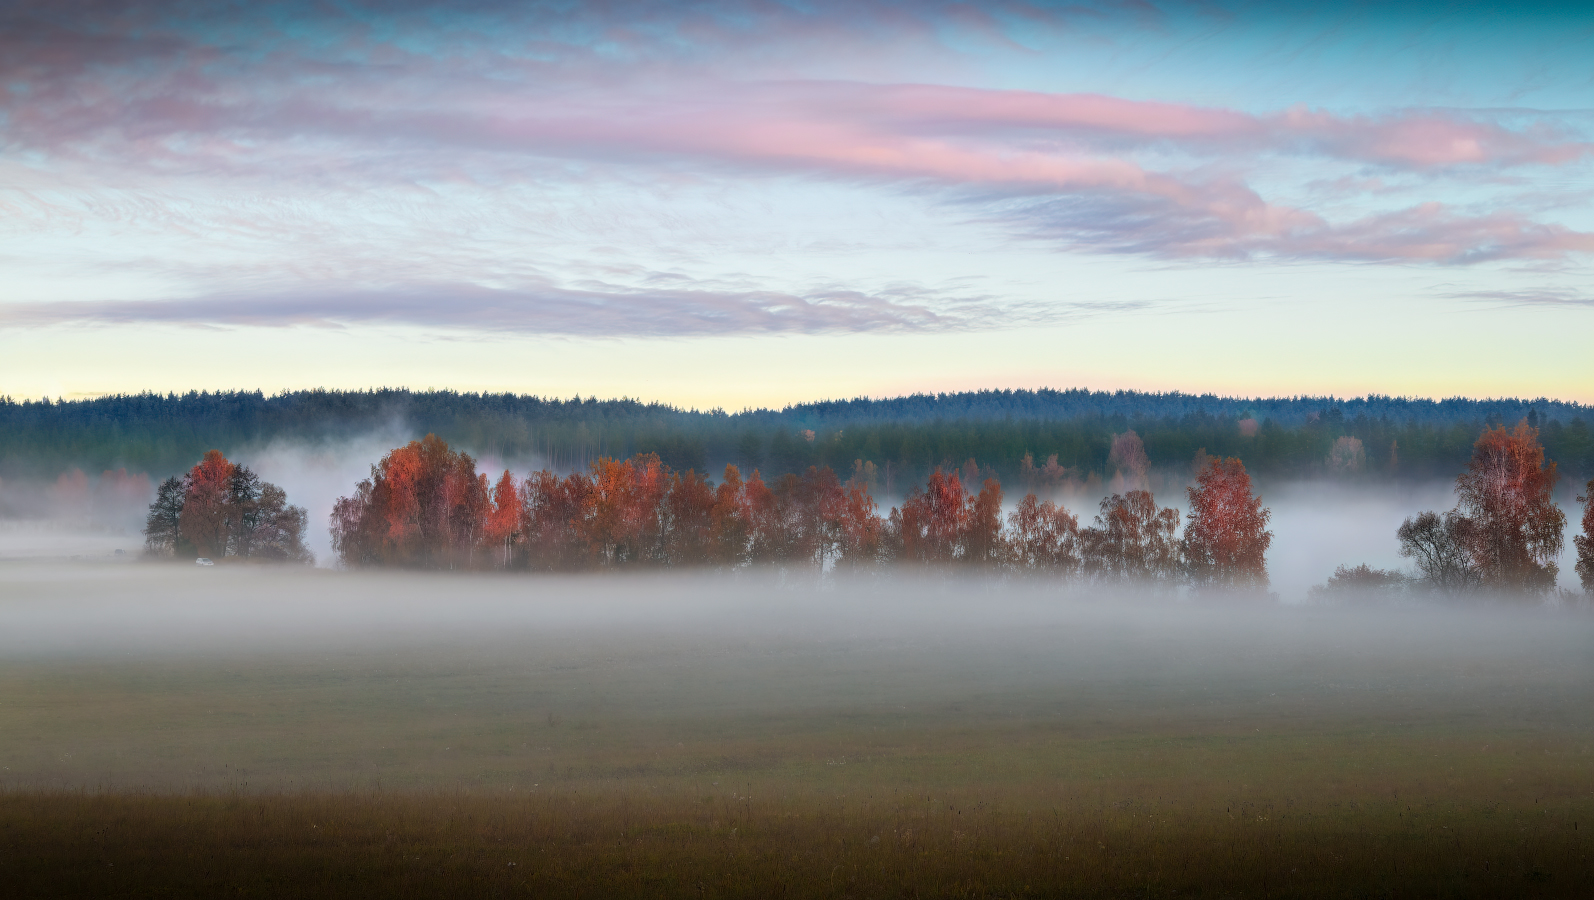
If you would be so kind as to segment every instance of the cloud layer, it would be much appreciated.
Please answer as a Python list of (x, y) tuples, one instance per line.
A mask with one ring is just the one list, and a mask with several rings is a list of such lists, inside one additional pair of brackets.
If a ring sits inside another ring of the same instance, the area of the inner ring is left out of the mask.
[[(210, 9), (173, 4), (134, 10), (79, 2), (42, 11), (0, 10), (1, 208), (15, 231), (49, 232), (70, 209), (99, 208), (101, 220), (218, 221), (248, 244), (301, 254), (293, 272), (251, 289), (213, 282), (165, 303), (17, 304), (0, 313), (9, 321), (405, 322), (560, 332), (682, 333), (944, 329), (1016, 314), (1011, 304), (966, 305), (866, 291), (571, 288), (568, 279), (507, 288), (424, 271), (378, 289), (342, 287), (333, 261), (279, 222), (242, 223), (225, 211), (247, 196), (328, 198), (357, 215), (380, 199), (439, 184), (463, 184), (483, 198), (523, 185), (571, 187), (613, 179), (724, 185), (793, 178), (922, 197), (925, 204), (966, 209), (968, 219), (1061, 250), (1169, 260), (1296, 261), (1462, 265), (1493, 261), (1565, 262), (1594, 252), (1594, 235), (1563, 219), (1579, 197), (1542, 188), (1588, 170), (1594, 155), (1582, 118), (1523, 110), (1469, 110), (1411, 105), (1339, 113), (1301, 102), (1273, 110), (935, 81), (958, 70), (925, 61), (926, 48), (947, 45), (946, 34), (1022, 58), (1026, 29), (1169, 27), (1168, 8), (1059, 11), (1017, 3), (982, 8), (823, 4), (805, 13), (781, 7), (587, 8), (569, 13), (493, 4), (344, 9), (278, 4)], [(855, 62), (824, 61), (879, 44), (876, 77)], [(133, 195), (136, 213), (84, 199), (110, 189)], [(209, 194), (212, 209), (176, 215), (174, 195)], [(379, 216), (426, 224), (426, 214), (384, 201)], [(412, 260), (423, 248), (393, 246), (393, 254)]]

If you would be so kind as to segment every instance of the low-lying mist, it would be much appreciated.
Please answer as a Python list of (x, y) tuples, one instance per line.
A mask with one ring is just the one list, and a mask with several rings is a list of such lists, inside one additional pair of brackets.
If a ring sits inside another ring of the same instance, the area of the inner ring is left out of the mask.
[(924, 766), (973, 765), (1011, 743), (1048, 760), (1036, 740), (1088, 740), (1099, 755), (1121, 740), (1202, 741), (1276, 733), (1307, 745), (1362, 747), (1369, 732), (1442, 740), (1455, 727), (1496, 732), (1583, 734), (1594, 725), (1594, 615), (1542, 607), (1430, 606), (1367, 609), (1210, 602), (946, 578), (828, 579), (691, 575), (580, 577), (343, 572), (262, 566), (77, 565), (12, 562), (0, 573), (0, 783), (31, 786), (225, 787), (247, 770), (249, 787), (482, 784), (580, 783), (644, 785), (709, 772), (786, 771), (787, 759), (897, 758), (887, 780), (931, 778)]
[[(706, 645), (763, 636), (826, 639), (840, 636), (924, 640), (949, 646), (997, 638), (1029, 643), (1036, 632), (1063, 657), (1087, 658), (1126, 672), (1167, 661), (1167, 651), (1224, 665), (1234, 647), (1248, 647), (1242, 655), (1290, 661), (1299, 653), (1355, 656), (1365, 652), (1470, 658), (1531, 651), (1524, 634), (1582, 634), (1594, 630), (1594, 618), (1576, 610), (1490, 605), (1355, 609), (1273, 606), (1251, 595), (1186, 597), (1032, 581), (911, 575), (819, 577), (772, 573), (702, 574), (683, 573), (550, 576), (392, 572), (345, 572), (251, 564), (198, 567), (179, 564), (77, 565), (14, 562), (0, 567), (0, 657), (12, 660), (77, 655), (167, 656), (289, 652), (330, 647), (375, 647), (458, 640), (475, 645), (583, 633), (616, 640), (683, 638)], [(1587, 659), (1594, 644), (1573, 643)]]

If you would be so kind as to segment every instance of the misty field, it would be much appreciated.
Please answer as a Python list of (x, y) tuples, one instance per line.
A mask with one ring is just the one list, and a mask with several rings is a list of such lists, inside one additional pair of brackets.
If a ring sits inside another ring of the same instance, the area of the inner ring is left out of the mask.
[(0, 566), (0, 882), (14, 895), (507, 896), (1585, 896), (1594, 888), (1594, 616), (1573, 611), (1421, 608), (1365, 610), (1208, 605), (930, 579), (829, 584), (726, 577), (551, 579), (382, 575), (124, 564), (67, 568), (19, 563)]

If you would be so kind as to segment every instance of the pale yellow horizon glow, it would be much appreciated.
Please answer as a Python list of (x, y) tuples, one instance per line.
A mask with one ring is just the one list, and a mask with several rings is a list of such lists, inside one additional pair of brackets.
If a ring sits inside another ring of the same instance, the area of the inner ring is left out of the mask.
[(427, 332), (412, 328), (65, 326), (0, 331), (0, 394), (16, 399), (75, 398), (146, 391), (352, 389), (383, 387), (636, 399), (687, 408), (735, 410), (839, 398), (1009, 388), (1175, 391), (1249, 397), (1280, 396), (1543, 397), (1594, 405), (1594, 371), (1585, 336), (1594, 332), (1594, 310), (1578, 307), (1461, 308), (1431, 300), (1398, 305), (1371, 300), (1292, 310), (1286, 325), (1264, 304), (1092, 317), (1051, 327), (954, 333), (748, 336), (601, 339)]

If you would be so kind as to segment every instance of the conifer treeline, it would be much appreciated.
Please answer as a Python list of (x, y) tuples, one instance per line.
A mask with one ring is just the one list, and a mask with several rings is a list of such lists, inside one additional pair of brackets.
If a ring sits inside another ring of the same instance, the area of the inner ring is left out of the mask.
[(331, 523), (334, 548), (345, 565), (569, 571), (658, 567), (773, 566), (812, 571), (867, 569), (890, 564), (928, 564), (1172, 585), (1185, 580), (1204, 587), (1265, 588), (1269, 513), (1255, 496), (1243, 464), (1235, 459), (1208, 459), (1189, 493), (1192, 511), (1181, 540), (1179, 511), (1158, 506), (1149, 490), (1133, 489), (1104, 499), (1094, 524), (1082, 527), (1068, 510), (1030, 493), (1005, 516), (999, 480), (988, 477), (975, 491), (955, 472), (932, 471), (923, 488), (914, 487), (901, 504), (883, 515), (868, 489), (862, 460), (844, 483), (830, 467), (818, 466), (765, 481), (756, 470), (748, 478), (730, 464), (718, 485), (692, 471), (675, 471), (654, 454), (594, 461), (587, 470), (562, 477), (548, 469), (518, 479), (507, 470), (492, 483), (471, 457), (430, 435), (387, 454), (350, 496), (337, 501)]
[(1113, 436), (1132, 430), (1141, 435), (1152, 470), (1177, 470), (1181, 483), (1196, 450), (1242, 459), (1253, 474), (1266, 477), (1451, 478), (1465, 466), (1482, 427), (1525, 419), (1538, 428), (1548, 456), (1572, 476), (1594, 477), (1594, 417), (1585, 406), (1551, 401), (1425, 401), (1383, 397), (1247, 399), (1130, 392), (1002, 391), (804, 404), (779, 410), (691, 411), (633, 401), (561, 400), (527, 396), (385, 390), (364, 392), (310, 391), (268, 397), (257, 393), (192, 393), (181, 396), (144, 395), (49, 403), (0, 401), (0, 477), (56, 478), (69, 465), (93, 471), (123, 467), (160, 476), (185, 470), (204, 450), (290, 439), (333, 440), (400, 425), (416, 434), (436, 433), (455, 446), (509, 460), (539, 459), (557, 472), (584, 471), (593, 460), (653, 453), (674, 470), (719, 471), (726, 462), (773, 477), (823, 466), (845, 474), (857, 458), (876, 464), (875, 492), (896, 497), (940, 466), (944, 471), (972, 457), (1005, 483), (1043, 492), (1047, 485), (1027, 479), (1052, 465), (1051, 478), (1088, 482), (1109, 477)]

